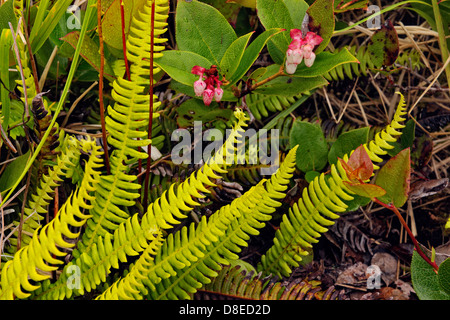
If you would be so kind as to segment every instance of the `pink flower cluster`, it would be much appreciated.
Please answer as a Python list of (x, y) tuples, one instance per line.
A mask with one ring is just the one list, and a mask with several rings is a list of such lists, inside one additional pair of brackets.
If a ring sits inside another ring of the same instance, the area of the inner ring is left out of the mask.
[(192, 74), (199, 75), (200, 79), (194, 82), (194, 91), (197, 96), (202, 96), (204, 104), (208, 106), (210, 105), (213, 99), (217, 102), (221, 101), (223, 94), (223, 90), (219, 86), (223, 83), (219, 79), (217, 68), (215, 65), (212, 65), (210, 69), (208, 69), (198, 66), (194, 66), (191, 71)]
[(292, 41), (290, 44), (286, 53), (287, 56), (286, 61), (286, 71), (289, 75), (295, 73), (298, 64), (300, 64), (304, 57), (305, 64), (307, 67), (311, 67), (315, 60), (316, 56), (313, 50), (315, 46), (320, 44), (324, 39), (320, 36), (313, 32), (308, 32), (304, 38), (300, 29), (291, 29), (290, 34)]

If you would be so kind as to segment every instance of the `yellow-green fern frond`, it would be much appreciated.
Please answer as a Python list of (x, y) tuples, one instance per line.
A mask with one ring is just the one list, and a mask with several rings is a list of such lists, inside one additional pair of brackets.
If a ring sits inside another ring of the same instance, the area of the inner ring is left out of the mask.
[[(153, 31), (154, 35), (154, 49), (153, 47), (154, 58), (162, 57), (161, 53), (164, 49), (163, 43), (168, 39), (160, 37), (166, 32), (167, 21), (169, 8), (169, 2), (166, 0), (153, 0), (146, 2), (144, 6), (132, 20), (127, 40), (127, 52), (128, 60), (133, 63), (130, 65), (131, 80), (137, 84), (148, 85), (149, 77), (149, 58), (151, 42), (151, 33), (150, 26), (152, 6), (155, 3), (154, 27)], [(154, 74), (158, 73), (160, 69), (153, 66), (154, 70)]]
[(2, 270), (0, 283), (1, 287), (0, 292), (0, 299), (12, 299), (16, 297), (21, 299), (29, 297), (31, 292), (39, 288), (39, 286), (33, 282), (38, 282), (50, 278), (49, 273), (58, 269), (57, 265), (62, 264), (61, 258), (67, 255), (66, 249), (74, 248), (73, 240), (78, 238), (81, 230), (73, 233), (72, 228), (79, 228), (84, 225), (86, 221), (90, 216), (82, 211), (91, 205), (86, 202), (88, 193), (94, 191), (96, 185), (100, 182), (98, 179), (99, 174), (96, 170), (100, 165), (102, 152), (98, 150), (101, 148), (95, 145), (94, 140), (83, 144), (83, 149), (91, 152), (89, 159), (85, 166), (86, 170), (81, 187), (76, 190), (69, 198), (60, 209), (56, 218), (42, 228), (35, 231), (33, 237), (28, 245), (23, 247), (15, 254), (13, 259), (5, 263)]
[[(110, 183), (117, 183), (116, 187), (105, 189), (105, 175), (101, 177), (102, 183), (98, 185), (96, 194), (91, 211), (92, 218), (87, 221), (87, 226), (77, 249), (72, 253), (75, 258), (68, 266), (76, 266), (80, 271), (81, 285), (75, 292), (64, 284), (69, 276), (64, 270), (61, 276), (55, 284), (47, 284), (39, 298), (61, 298), (75, 294), (83, 294), (85, 290), (89, 291), (100, 284), (100, 280), (108, 275), (111, 267), (118, 268), (118, 263), (127, 261), (127, 256), (133, 256), (142, 252), (148, 246), (148, 237), (158, 229), (169, 229), (187, 217), (186, 212), (201, 204), (196, 200), (205, 197), (205, 193), (209, 193), (208, 187), (215, 186), (214, 180), (222, 177), (217, 174), (225, 172), (227, 154), (232, 154), (236, 151), (234, 145), (238, 140), (248, 119), (241, 110), (236, 110), (235, 115), (238, 120), (226, 141), (213, 157), (198, 170), (194, 172), (184, 181), (178, 185), (174, 184), (150, 205), (146, 213), (139, 219), (137, 214), (131, 217), (127, 217), (125, 211), (121, 216), (117, 215), (119, 204), (127, 205), (127, 198), (134, 193), (127, 193), (126, 188), (139, 188), (139, 185), (125, 181), (134, 178), (120, 171), (114, 175), (106, 176)], [(287, 182), (282, 178), (292, 173), (294, 160), (289, 159), (290, 169), (285, 168), (287, 164), (282, 165), (283, 169), (278, 171), (274, 177), (280, 177), (276, 180)], [(273, 192), (281, 191), (279, 183), (267, 188)], [(110, 190), (119, 191), (120, 195), (112, 196)], [(120, 198), (120, 204), (114, 201)], [(274, 195), (274, 199), (280, 194)]]
[(157, 254), (154, 259), (140, 258), (130, 272), (133, 276), (129, 279), (126, 277), (120, 280), (105, 293), (102, 297), (124, 298), (128, 297), (139, 298), (146, 296), (152, 299), (186, 299), (196, 290), (216, 276), (222, 265), (229, 264), (229, 261), (237, 259), (242, 246), (246, 246), (250, 236), (259, 234), (259, 229), (265, 226), (264, 222), (271, 219), (271, 215), (281, 203), (275, 200), (285, 197), (280, 193), (285, 190), (295, 168), (295, 149), (286, 158), (276, 173), (268, 180), (264, 180), (228, 205), (221, 208), (207, 219), (205, 216), (198, 225), (193, 223), (188, 227), (184, 227), (174, 234), (170, 234)]
[[(22, 225), (22, 245), (28, 244), (34, 232), (40, 225), (43, 220), (43, 215), (48, 211), (47, 207), (51, 200), (56, 187), (60, 185), (64, 178), (70, 176), (80, 157), (80, 153), (79, 149), (80, 145), (78, 141), (72, 137), (66, 137), (63, 143), (61, 154), (57, 157), (56, 165), (49, 168), (48, 173), (42, 176), (36, 189), (33, 193), (29, 195), (29, 199), (24, 211), (24, 215)], [(14, 248), (16, 248), (18, 232), (17, 232), (10, 238)], [(21, 222), (16, 220), (15, 225), (18, 226)]]
[[(404, 116), (407, 114), (406, 105), (404, 97), (400, 92), (396, 92), (400, 95), (400, 100), (397, 107), (396, 111), (390, 124), (389, 124), (381, 131), (376, 134), (373, 140), (366, 144), (364, 146), (370, 158), (374, 162), (381, 162), (384, 160), (379, 157), (388, 153), (385, 149), (392, 149), (393, 147), (389, 142), (395, 142), (403, 132), (397, 130), (400, 130), (406, 126), (402, 124), (406, 119)], [(380, 168), (374, 164), (374, 170), (378, 170)], [(343, 159), (346, 161), (349, 159)]]
[[(313, 244), (318, 242), (318, 238), (324, 233), (328, 231), (328, 227), (334, 224), (334, 220), (340, 217), (338, 213), (346, 212), (348, 206), (344, 202), (353, 199), (353, 194), (342, 181), (348, 181), (347, 175), (341, 163), (337, 162), (336, 166), (331, 164), (330, 175), (323, 173), (318, 176), (303, 190), (301, 199), (289, 209), (287, 214), (283, 215), (280, 227), (276, 232), (273, 245), (261, 258), (259, 270), (268, 273), (279, 275), (289, 276), (292, 271), (292, 267), (298, 267), (303, 255), (308, 255)], [(401, 132), (395, 130), (404, 127), (400, 122), (406, 120), (402, 117), (405, 113), (405, 104), (402, 96), (393, 120), (388, 126), (376, 135), (374, 139), (365, 146), (372, 161), (381, 162), (379, 156), (386, 153), (385, 149), (391, 148), (390, 142), (396, 141)], [(347, 154), (343, 160), (348, 161)]]

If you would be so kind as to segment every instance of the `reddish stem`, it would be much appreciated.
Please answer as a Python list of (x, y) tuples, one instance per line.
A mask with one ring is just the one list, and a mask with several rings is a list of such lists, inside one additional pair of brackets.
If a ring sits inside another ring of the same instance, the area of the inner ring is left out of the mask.
[(102, 24), (101, 17), (102, 13), (101, 6), (101, 0), (97, 1), (97, 18), (99, 38), (100, 60), (99, 85), (99, 100), (101, 120), (102, 134), (102, 138), (104, 149), (106, 169), (108, 174), (110, 174), (110, 165), (108, 153), (107, 137), (106, 132), (105, 115), (103, 98), (104, 72), (104, 48), (103, 41)]
[(126, 71), (126, 75), (129, 82), (130, 80), (130, 72), (129, 65), (127, 57), (126, 35), (125, 32), (125, 21), (124, 4), (122, 0), (121, 1), (120, 9), (121, 13), (121, 25), (122, 39), (123, 53)]
[[(150, 25), (151, 29), (150, 40), (150, 84), (149, 97), (150, 95), (149, 104), (149, 118), (148, 135), (148, 139), (152, 139), (152, 129), (153, 107), (153, 96), (154, 90), (153, 92), (154, 82), (153, 66), (154, 50), (154, 31), (155, 9), (155, 2), (153, 1), (151, 9), (151, 18)], [(144, 210), (146, 210), (148, 203), (149, 176), (150, 172), (151, 158), (151, 143), (148, 147), (148, 156), (146, 166), (145, 182), (144, 193), (144, 200), (143, 202)]]
[(437, 272), (439, 268), (437, 264), (429, 259), (422, 250), (418, 242), (408, 226), (406, 222), (396, 207), (392, 204), (386, 204), (376, 198), (371, 199), (378, 204), (394, 212), (399, 219), (401, 223), (405, 229), (413, 243), (417, 252), (434, 270), (437, 274)]

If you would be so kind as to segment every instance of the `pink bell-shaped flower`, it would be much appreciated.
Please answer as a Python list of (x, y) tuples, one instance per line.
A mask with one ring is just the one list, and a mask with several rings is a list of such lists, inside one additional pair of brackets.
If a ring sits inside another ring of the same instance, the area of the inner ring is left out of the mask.
[(214, 99), (216, 102), (220, 102), (223, 96), (223, 89), (220, 88), (220, 87), (216, 87), (218, 88), (215, 88), (214, 93)]
[(316, 56), (313, 51), (314, 47), (318, 45), (323, 41), (322, 37), (313, 32), (307, 32), (304, 38), (300, 29), (291, 29), (290, 34), (292, 41), (289, 46), (286, 52), (286, 73), (291, 74), (295, 73), (298, 64), (300, 64), (304, 58), (306, 67), (311, 67), (315, 60)]
[(206, 85), (205, 80), (204, 82), (201, 75), (200, 78), (200, 79), (194, 82), (194, 91), (196, 95), (197, 96), (201, 96), (205, 90), (206, 89)]
[(214, 95), (214, 90), (210, 89), (212, 88), (208, 88), (204, 90), (203, 95), (203, 101), (206, 106), (209, 106), (211, 103), (213, 99)]

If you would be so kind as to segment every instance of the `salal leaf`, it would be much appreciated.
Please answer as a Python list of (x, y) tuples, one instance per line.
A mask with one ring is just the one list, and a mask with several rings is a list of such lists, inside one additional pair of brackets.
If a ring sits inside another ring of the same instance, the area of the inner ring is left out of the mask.
[(319, 171), (323, 169), (327, 163), (328, 148), (322, 129), (317, 125), (304, 121), (296, 120), (292, 127), (290, 135), (290, 147), (292, 148), (297, 145), (299, 146), (297, 150), (296, 159), (296, 164), (299, 170), (303, 172), (313, 171)]
[(410, 187), (410, 174), (411, 170), (410, 161), (410, 149), (408, 148), (399, 153), (388, 161), (380, 170), (375, 183), (387, 191), (386, 195), (378, 199), (386, 203), (392, 203), (397, 207), (401, 207), (407, 200)]
[(218, 10), (211, 6), (195, 0), (190, 2), (184, 1), (179, 1), (177, 6), (176, 23), (176, 41), (179, 49), (183, 51), (190, 51), (198, 54), (209, 60), (214, 64), (218, 66), (228, 48), (237, 38), (233, 29), (222, 14)]
[(229, 47), (223, 56), (221, 61), (219, 65), (220, 69), (220, 73), (227, 79), (231, 79), (232, 76), (235, 72), (238, 67), (251, 36), (255, 32), (251, 32), (236, 39)]
[(328, 155), (328, 159), (331, 165), (337, 163), (338, 156), (342, 158), (345, 154), (349, 154), (353, 150), (357, 149), (361, 145), (367, 143), (368, 139), (369, 131), (369, 127), (360, 128), (352, 130), (342, 133), (333, 144), (330, 149), (330, 151)]
[[(443, 262), (439, 268), (438, 274), (435, 273), (433, 268), (414, 250), (411, 265), (411, 278), (414, 289), (419, 299), (424, 300), (450, 300), (450, 294), (447, 287), (445, 291), (441, 286), (439, 277), (447, 277), (448, 271), (448, 266), (449, 262)], [(445, 270), (441, 271), (441, 267), (444, 263), (444, 269)]]
[(344, 183), (347, 187), (349, 189), (353, 192), (360, 196), (367, 198), (372, 198), (376, 197), (377, 198), (382, 196), (386, 194), (386, 191), (378, 185), (365, 183), (355, 183), (347, 181), (344, 181)]
[(237, 68), (230, 80), (230, 85), (235, 83), (242, 78), (254, 63), (258, 57), (261, 51), (269, 40), (270, 39), (277, 34), (281, 32), (281, 29), (269, 29), (260, 34), (256, 39), (252, 41), (248, 47), (244, 52)]
[(154, 60), (155, 64), (159, 66), (163, 70), (173, 79), (181, 83), (192, 87), (194, 82), (200, 77), (191, 73), (192, 67), (197, 65), (205, 68), (209, 68), (211, 66), (212, 62), (204, 57), (196, 53), (188, 51), (168, 50), (170, 51), (165, 51), (163, 56)]
[(334, 1), (326, 0), (317, 0), (308, 8), (307, 13), (309, 16), (309, 20), (308, 25), (309, 31), (314, 32), (319, 35), (323, 38), (322, 42), (315, 50), (316, 55), (324, 50), (328, 44), (334, 31), (335, 26), (334, 11)]
[(285, 54), (292, 39), (290, 37), (289, 31), (295, 27), (288, 9), (284, 1), (275, 1), (259, 0), (257, 3), (257, 11), (258, 17), (266, 30), (273, 28), (282, 28), (287, 30), (272, 38), (268, 46), (269, 52), (274, 61), (279, 64), (283, 63), (283, 59)]

